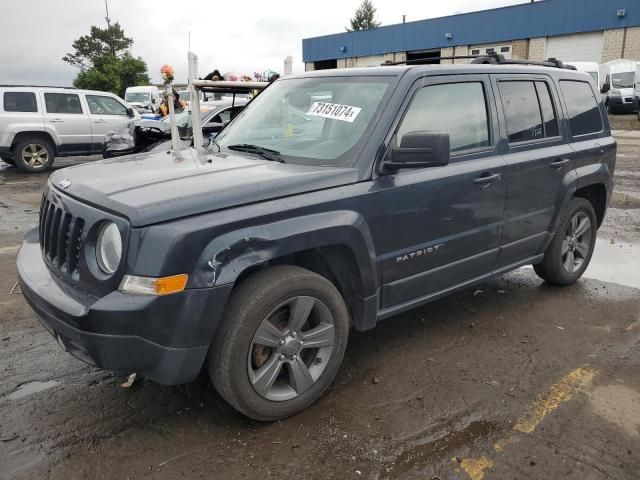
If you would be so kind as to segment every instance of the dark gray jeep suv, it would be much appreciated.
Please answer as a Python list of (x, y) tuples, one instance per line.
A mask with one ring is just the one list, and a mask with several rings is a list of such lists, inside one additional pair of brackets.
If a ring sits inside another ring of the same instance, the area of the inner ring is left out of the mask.
[(461, 64), (457, 65), (397, 66), (312, 72), (280, 79), (255, 98), (207, 148), (120, 157), (62, 170), (51, 175), (42, 203), (39, 228), (27, 234), (16, 263), (24, 295), (44, 325), (70, 354), (102, 368), (139, 373), (164, 385), (191, 382), (205, 366), (218, 392), (241, 413), (258, 420), (272, 420), (292, 415), (314, 403), (333, 381), (343, 357), (350, 328), (365, 330), (394, 315), (524, 265), (532, 264), (537, 274), (551, 284), (567, 285), (576, 281), (587, 268), (612, 190), (616, 148), (598, 89), (587, 74), (550, 66)]

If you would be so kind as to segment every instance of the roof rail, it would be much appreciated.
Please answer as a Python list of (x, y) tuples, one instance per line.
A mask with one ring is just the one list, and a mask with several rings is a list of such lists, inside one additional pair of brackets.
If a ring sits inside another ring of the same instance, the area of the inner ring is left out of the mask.
[(218, 93), (248, 93), (254, 90), (261, 90), (267, 87), (269, 84), (268, 82), (246, 81), (217, 81), (196, 79), (191, 82), (195, 88), (199, 90)]
[(0, 84), (0, 88), (53, 88), (68, 89), (75, 90), (78, 88), (74, 87), (66, 86), (42, 85), (20, 84), (21, 85), (15, 84)]
[(499, 64), (504, 65), (508, 64), (544, 66), (572, 70), (577, 70), (574, 66), (565, 64), (561, 61), (555, 58), (550, 58), (545, 61), (530, 60), (510, 59), (505, 58), (502, 54), (492, 53), (494, 54), (479, 55), (427, 57), (396, 62), (384, 62), (381, 66), (404, 65), (420, 65), (429, 64), (435, 61), (445, 60), (470, 59), (472, 64), (491, 64), (495, 65)]

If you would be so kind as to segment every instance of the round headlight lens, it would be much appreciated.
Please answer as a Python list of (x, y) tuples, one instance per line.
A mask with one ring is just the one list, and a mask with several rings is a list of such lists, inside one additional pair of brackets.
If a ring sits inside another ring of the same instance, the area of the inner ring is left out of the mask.
[(99, 234), (96, 247), (96, 255), (98, 264), (101, 270), (107, 274), (113, 274), (117, 269), (120, 263), (122, 254), (122, 239), (118, 228), (115, 223), (110, 222), (103, 225)]

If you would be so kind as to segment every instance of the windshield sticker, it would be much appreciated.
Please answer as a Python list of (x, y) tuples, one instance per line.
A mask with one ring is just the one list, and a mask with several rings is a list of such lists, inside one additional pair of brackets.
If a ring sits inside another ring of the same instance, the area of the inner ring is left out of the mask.
[(349, 122), (350, 123), (354, 121), (360, 112), (361, 108), (352, 106), (322, 102), (314, 102), (307, 112), (307, 115)]

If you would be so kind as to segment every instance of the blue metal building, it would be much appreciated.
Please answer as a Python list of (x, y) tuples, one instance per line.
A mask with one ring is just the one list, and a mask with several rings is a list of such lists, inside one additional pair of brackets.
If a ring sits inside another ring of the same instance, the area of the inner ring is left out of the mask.
[(520, 58), (543, 58), (554, 56), (565, 58), (569, 54), (580, 57), (570, 59), (602, 62), (617, 58), (640, 58), (640, 0), (542, 0), (513, 6), (385, 26), (368, 30), (342, 33), (303, 39), (303, 59), (308, 69), (353, 66), (385, 60), (400, 60), (421, 54), (436, 56), (443, 54), (475, 54), (498, 48), (509, 56)]

